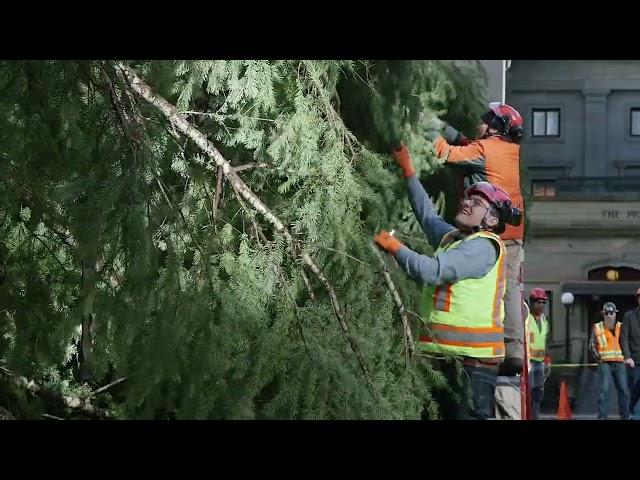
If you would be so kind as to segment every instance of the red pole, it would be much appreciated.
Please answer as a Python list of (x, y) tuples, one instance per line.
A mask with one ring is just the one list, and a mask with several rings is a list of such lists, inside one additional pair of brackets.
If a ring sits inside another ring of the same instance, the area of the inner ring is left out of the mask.
[(529, 362), (528, 339), (528, 334), (527, 321), (529, 314), (529, 308), (525, 302), (523, 277), (521, 265), (520, 270), (520, 279), (522, 306), (522, 313), (524, 325), (524, 340), (523, 344), (524, 352), (524, 356), (523, 367), (520, 384), (521, 392), (521, 420), (531, 420), (531, 414), (529, 386)]

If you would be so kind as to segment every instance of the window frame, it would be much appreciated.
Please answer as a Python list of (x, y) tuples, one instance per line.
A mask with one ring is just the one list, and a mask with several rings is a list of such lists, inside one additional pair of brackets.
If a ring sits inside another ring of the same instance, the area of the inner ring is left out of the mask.
[[(532, 178), (530, 185), (530, 193), (533, 199), (539, 200), (540, 199), (555, 199), (557, 196), (557, 188), (556, 186), (557, 182), (557, 178)], [(545, 195), (535, 195), (534, 189), (536, 183), (545, 183)], [(550, 184), (552, 184), (554, 191), (554, 195), (548, 195), (547, 190)]]
[[(559, 107), (532, 107), (531, 112), (531, 128), (530, 132), (531, 138), (538, 139), (550, 138), (555, 139), (560, 139), (562, 135), (562, 109)], [(556, 112), (558, 116), (557, 129), (557, 134), (547, 134), (548, 116), (548, 112)], [(535, 134), (535, 114), (542, 112), (545, 114), (544, 120), (544, 124), (545, 134)]]
[(640, 106), (636, 107), (630, 107), (629, 110), (629, 129), (628, 133), (630, 138), (636, 139), (640, 139), (640, 133), (636, 134), (633, 134), (633, 125), (634, 127), (633, 116), (634, 112), (637, 112), (639, 114), (638, 123), (639, 121), (638, 129), (640, 132)]

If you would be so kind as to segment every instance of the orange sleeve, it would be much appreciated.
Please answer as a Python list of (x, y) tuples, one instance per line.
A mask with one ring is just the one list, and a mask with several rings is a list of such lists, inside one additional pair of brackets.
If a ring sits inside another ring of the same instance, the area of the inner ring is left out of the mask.
[(472, 142), (465, 146), (455, 146), (449, 145), (443, 137), (438, 137), (434, 144), (436, 155), (447, 163), (460, 167), (466, 170), (470, 173), (485, 173), (485, 155), (483, 145), (479, 142)]

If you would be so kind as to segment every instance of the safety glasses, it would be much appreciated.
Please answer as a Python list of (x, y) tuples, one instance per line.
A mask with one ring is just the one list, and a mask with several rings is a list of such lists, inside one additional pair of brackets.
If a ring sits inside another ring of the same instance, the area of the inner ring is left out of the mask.
[(483, 201), (476, 196), (470, 197), (468, 197), (465, 195), (463, 200), (466, 202), (469, 202), (472, 208), (479, 207), (481, 207), (487, 210), (490, 208), (490, 205), (485, 204)]

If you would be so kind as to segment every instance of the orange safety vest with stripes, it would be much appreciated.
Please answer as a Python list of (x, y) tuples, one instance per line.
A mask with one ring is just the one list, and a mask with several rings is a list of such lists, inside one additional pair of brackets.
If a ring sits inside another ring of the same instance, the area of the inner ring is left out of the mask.
[(625, 360), (621, 350), (620, 344), (621, 322), (616, 322), (613, 333), (605, 327), (603, 320), (601, 322), (594, 324), (593, 329), (596, 341), (596, 346), (602, 362), (621, 362)]
[(426, 287), (423, 292), (422, 303), (422, 311), (427, 334), (420, 336), (418, 345), (421, 352), (438, 353), (485, 359), (504, 359), (504, 331), (503, 327), (504, 311), (503, 299), (506, 281), (506, 259), (505, 246), (498, 236), (489, 232), (481, 231), (459, 239), (457, 230), (453, 230), (443, 237), (436, 254), (453, 248), (461, 242), (480, 237), (486, 238), (494, 242), (499, 249), (498, 258), (491, 270), (483, 278), (472, 278), (461, 280), (453, 284)]

